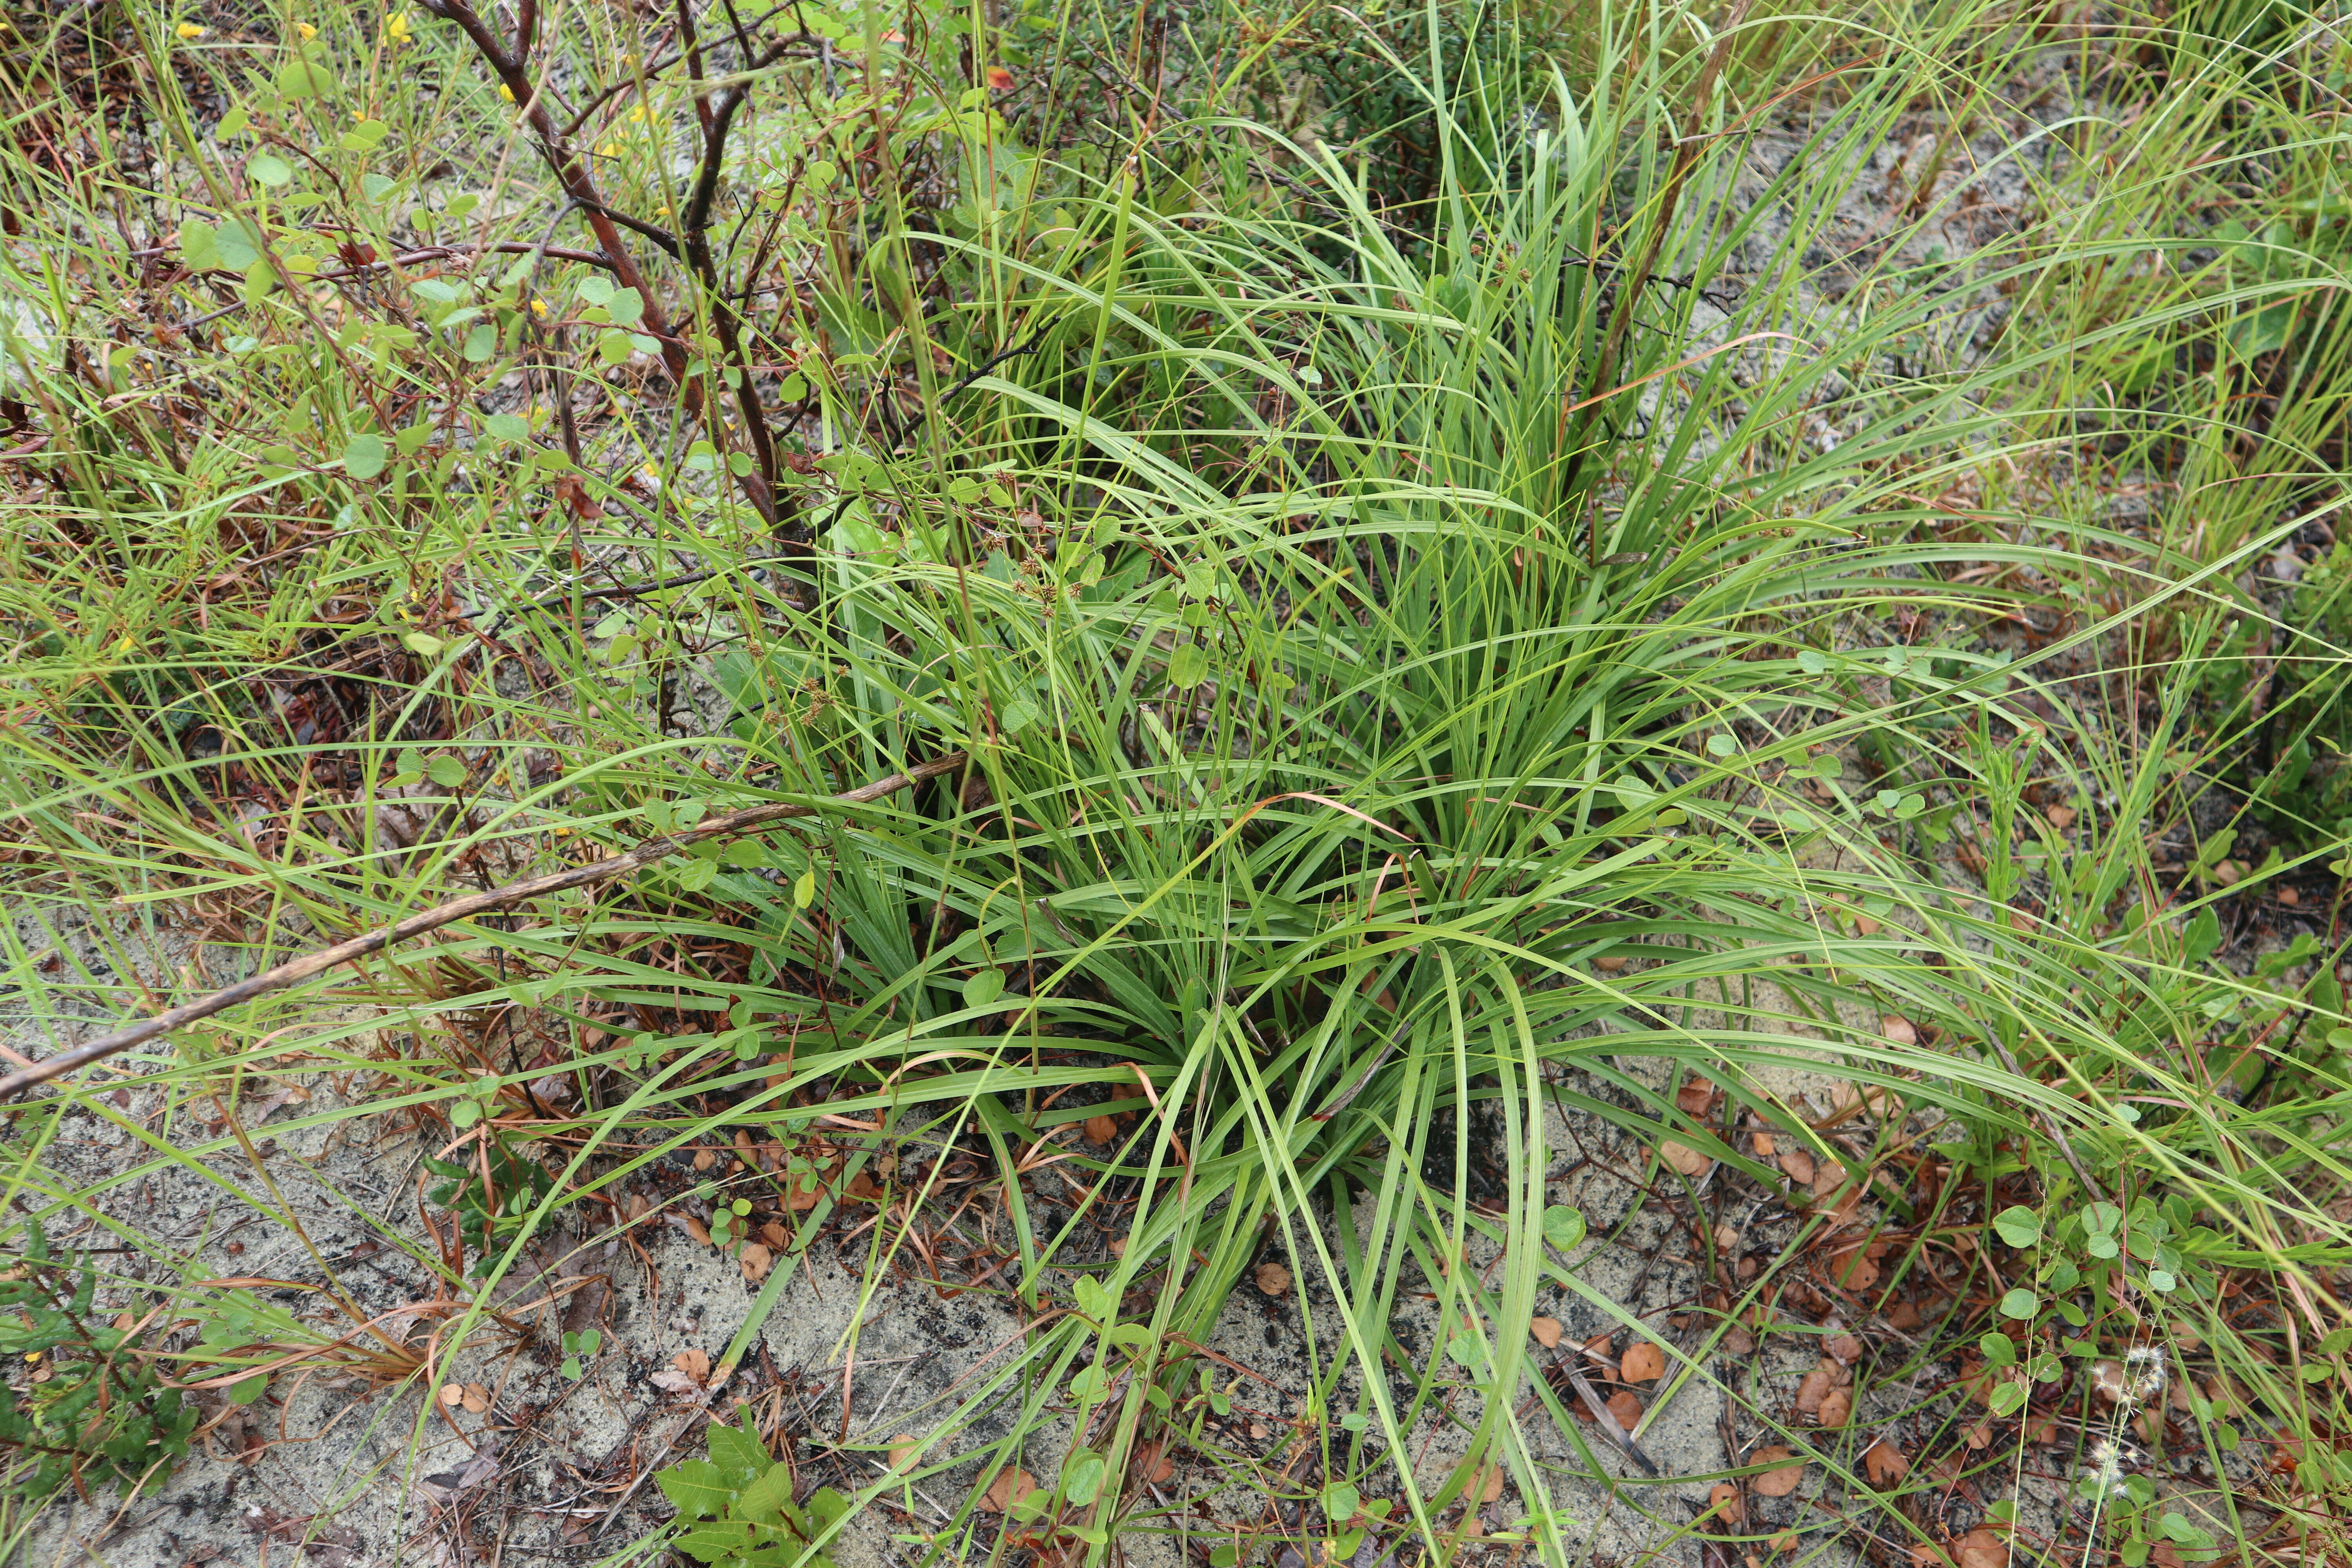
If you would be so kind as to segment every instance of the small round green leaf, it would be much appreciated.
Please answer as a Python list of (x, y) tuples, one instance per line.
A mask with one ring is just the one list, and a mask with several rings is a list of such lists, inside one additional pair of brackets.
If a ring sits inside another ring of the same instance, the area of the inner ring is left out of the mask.
[(2032, 1319), (2039, 1307), (2039, 1298), (2032, 1290), (2021, 1287), (2011, 1289), (2003, 1297), (1999, 1304), (1999, 1310), (2006, 1317), (2021, 1321)]
[(467, 769), (460, 759), (452, 755), (445, 754), (434, 757), (427, 764), (425, 770), (426, 776), (433, 784), (445, 788), (455, 788), (464, 784), (467, 776)]
[(977, 1007), (986, 1006), (997, 1000), (1005, 991), (1005, 977), (1001, 970), (984, 969), (976, 972), (965, 980), (962, 988), (963, 999), (967, 1005)]
[(1170, 684), (1180, 690), (1199, 685), (1206, 676), (1208, 661), (1205, 649), (1199, 643), (1187, 643), (1175, 650), (1169, 661), (1168, 670)]
[(283, 186), (290, 181), (293, 172), (291, 165), (284, 159), (274, 153), (266, 152), (255, 154), (247, 163), (247, 171), (249, 177), (262, 185), (274, 188)]
[(366, 433), (352, 437), (344, 448), (342, 458), (346, 473), (351, 478), (363, 480), (373, 479), (383, 472), (388, 462), (388, 445), (380, 434)]
[(2036, 1245), (2040, 1239), (2042, 1227), (2040, 1215), (2021, 1205), (2011, 1205), (1994, 1217), (1993, 1226), (2003, 1241), (2012, 1247), (2020, 1249)]

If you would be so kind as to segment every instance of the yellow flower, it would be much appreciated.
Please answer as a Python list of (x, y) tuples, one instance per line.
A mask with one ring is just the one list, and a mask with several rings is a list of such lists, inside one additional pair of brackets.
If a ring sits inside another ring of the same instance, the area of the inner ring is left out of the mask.
[(499, 89), (499, 93), (501, 99), (508, 102), (514, 102), (514, 96), (510, 88), (501, 83)]
[(313, 25), (306, 23), (297, 23), (297, 31), (305, 42), (315, 38), (318, 33), (318, 28)]
[(608, 158), (616, 156), (618, 152), (617, 144), (606, 142), (599, 145), (596, 151), (598, 156)]
[(405, 13), (394, 13), (387, 16), (384, 30), (385, 37), (392, 41), (397, 43), (408, 41), (411, 36), (409, 20)]
[(638, 104), (633, 107), (628, 116), (629, 121), (633, 123), (644, 123), (647, 118), (647, 112), (646, 107), (642, 104)]
[(544, 300), (535, 298), (530, 302), (530, 309), (535, 315), (544, 318), (549, 312), (549, 308)]
[(178, 25), (174, 30), (176, 37), (183, 40), (194, 40), (205, 35), (209, 31), (206, 27), (192, 23), (184, 22)]

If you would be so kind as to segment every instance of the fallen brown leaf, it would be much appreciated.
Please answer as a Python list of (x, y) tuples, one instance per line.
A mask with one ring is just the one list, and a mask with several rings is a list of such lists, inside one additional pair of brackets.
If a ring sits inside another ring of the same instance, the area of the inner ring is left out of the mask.
[(1979, 1527), (1955, 1542), (1953, 1554), (1959, 1568), (2008, 1568), (2010, 1554), (2008, 1543), (1990, 1531)]
[(1811, 1154), (1804, 1149), (1793, 1147), (1779, 1156), (1780, 1168), (1799, 1185), (1810, 1187), (1815, 1179), (1815, 1163)]
[(2061, 805), (2053, 805), (2044, 809), (2044, 816), (2053, 828), (2063, 831), (2076, 820), (2078, 814), (2074, 808)]
[(1665, 1362), (1660, 1348), (1648, 1341), (1635, 1341), (1627, 1350), (1620, 1364), (1620, 1378), (1627, 1382), (1647, 1382), (1662, 1376), (1665, 1370)]
[(1822, 1401), (1818, 1414), (1819, 1424), (1824, 1428), (1842, 1429), (1849, 1424), (1853, 1412), (1853, 1396), (1850, 1390), (1841, 1387), (1831, 1391)]
[(1643, 1406), (1639, 1397), (1631, 1391), (1621, 1389), (1613, 1394), (1604, 1402), (1611, 1414), (1627, 1433), (1632, 1434), (1639, 1425), (1643, 1412)]
[[(1782, 1465), (1757, 1475), (1751, 1483), (1758, 1495), (1775, 1499), (1790, 1495), (1801, 1484), (1805, 1468), (1802, 1460)], [(1761, 1450), (1751, 1456), (1751, 1462), (1767, 1464), (1793, 1459), (1792, 1451), (1783, 1447), (1772, 1447)]]
[(888, 1455), (891, 1470), (898, 1471), (910, 1468), (918, 1453), (919, 1442), (913, 1436), (902, 1433), (894, 1437)]
[(709, 1172), (716, 1163), (719, 1157), (717, 1152), (709, 1148), (697, 1149), (692, 1158), (692, 1168), (698, 1173)]
[(1842, 1288), (1856, 1292), (1866, 1291), (1877, 1282), (1880, 1277), (1880, 1268), (1864, 1245), (1858, 1243), (1851, 1247), (1832, 1254), (1832, 1277)]
[(1529, 1327), (1530, 1332), (1539, 1344), (1548, 1350), (1558, 1346), (1562, 1337), (1562, 1327), (1558, 1320), (1544, 1315), (1531, 1318)]
[(755, 1284), (763, 1281), (772, 1268), (773, 1255), (769, 1247), (762, 1244), (753, 1243), (745, 1247), (739, 1260), (741, 1272), (746, 1280)]
[(770, 1221), (762, 1224), (759, 1233), (762, 1242), (772, 1252), (781, 1252), (786, 1247), (790, 1235), (779, 1222)]
[(999, 1472), (982, 1498), (981, 1506), (984, 1511), (1003, 1513), (1037, 1489), (1037, 1482), (1030, 1473), (1018, 1468), (1009, 1468)]
[(1769, 1132), (1757, 1131), (1750, 1134), (1751, 1150), (1758, 1157), (1769, 1160), (1775, 1157), (1776, 1144), (1773, 1137)]
[(1279, 1298), (1287, 1292), (1293, 1281), (1293, 1274), (1289, 1268), (1277, 1261), (1269, 1260), (1257, 1266), (1254, 1277), (1258, 1289), (1267, 1296)]
[(1703, 1076), (1694, 1074), (1684, 1080), (1677, 1089), (1675, 1097), (1677, 1107), (1686, 1114), (1695, 1118), (1706, 1118), (1717, 1102), (1720, 1092), (1717, 1085)]
[(1149, 1443), (1138, 1449), (1130, 1473), (1152, 1484), (1164, 1484), (1172, 1479), (1176, 1467), (1172, 1455), (1161, 1443)]
[(1832, 1158), (1816, 1162), (1810, 1185), (1816, 1198), (1828, 1198), (1843, 1186), (1848, 1179), (1846, 1170), (1842, 1163)]
[(1872, 1484), (1883, 1487), (1903, 1479), (1909, 1470), (1909, 1461), (1901, 1449), (1883, 1438), (1873, 1444), (1862, 1456), (1864, 1473)]
[(711, 1239), (709, 1229), (704, 1222), (695, 1216), (680, 1214), (673, 1214), (671, 1217), (699, 1246), (709, 1246)]
[(1498, 1465), (1486, 1467), (1480, 1487), (1480, 1503), (1493, 1503), (1501, 1498), (1505, 1482), (1505, 1470)]
[(1662, 1142), (1660, 1152), (1668, 1163), (1685, 1177), (1696, 1178), (1705, 1173), (1713, 1163), (1712, 1157), (1669, 1139)]
[(1795, 1408), (1798, 1414), (1808, 1416), (1817, 1415), (1827, 1395), (1846, 1382), (1845, 1370), (1841, 1364), (1824, 1356), (1813, 1369), (1809, 1370), (1801, 1382), (1795, 1398)]
[(482, 1414), (488, 1410), (490, 1404), (490, 1394), (485, 1385), (478, 1384), (465, 1384), (461, 1389), (461, 1405), (469, 1414)]
[(1881, 1017), (1882, 1031), (1885, 1037), (1895, 1043), (1906, 1046), (1917, 1044), (1917, 1033), (1916, 1027), (1906, 1019), (1898, 1015), (1890, 1015)]
[(699, 1384), (708, 1383), (710, 1372), (710, 1362), (707, 1352), (697, 1347), (689, 1347), (675, 1354), (670, 1361), (670, 1364)]
[(1843, 1365), (1850, 1367), (1861, 1359), (1865, 1348), (1863, 1342), (1851, 1332), (1832, 1337), (1824, 1347), (1826, 1353)]
[(1707, 1515), (1735, 1525), (1743, 1524), (1746, 1519), (1744, 1500), (1738, 1488), (1730, 1482), (1719, 1482), (1711, 1489), (1708, 1499)]
[(1627, 961), (1625, 957), (1621, 955), (1605, 955), (1593, 960), (1594, 968), (1603, 973), (1621, 973), (1625, 967)]
[(465, 1393), (464, 1386), (457, 1383), (450, 1383), (440, 1387), (437, 1393), (438, 1401), (445, 1406), (456, 1407), (462, 1403)]
[(1118, 1124), (1112, 1117), (1106, 1115), (1096, 1115), (1086, 1120), (1083, 1125), (1084, 1134), (1087, 1141), (1097, 1145), (1106, 1145), (1114, 1141), (1118, 1132)]

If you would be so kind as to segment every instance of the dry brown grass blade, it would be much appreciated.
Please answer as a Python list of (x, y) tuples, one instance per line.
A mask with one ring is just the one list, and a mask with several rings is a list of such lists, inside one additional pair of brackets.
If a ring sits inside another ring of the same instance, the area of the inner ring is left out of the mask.
[[(704, 821), (688, 829), (648, 838), (620, 856), (522, 880), (443, 903), (373, 931), (314, 952), (0, 1079), (0, 1102), (12, 1099), (29, 1089), (263, 995), (301, 983), (345, 963), (363, 959), (396, 942), (534, 898), (634, 874), (696, 843), (750, 833), (778, 822), (814, 816), (819, 806), (774, 802)], [(868, 804), (964, 766), (966, 753), (957, 751), (830, 798), (830, 804), (844, 805)]]

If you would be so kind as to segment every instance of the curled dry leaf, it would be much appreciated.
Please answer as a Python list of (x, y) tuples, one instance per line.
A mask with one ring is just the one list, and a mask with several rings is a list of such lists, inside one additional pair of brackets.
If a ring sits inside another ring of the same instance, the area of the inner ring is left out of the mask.
[(763, 1280), (771, 1271), (773, 1262), (773, 1254), (767, 1246), (754, 1242), (745, 1247), (740, 1258), (741, 1273), (746, 1280), (755, 1284)]
[(1151, 1484), (1163, 1485), (1173, 1478), (1176, 1467), (1172, 1455), (1162, 1443), (1147, 1443), (1137, 1450), (1131, 1473)]
[(709, 1246), (711, 1239), (709, 1229), (703, 1221), (692, 1215), (673, 1213), (671, 1218), (699, 1246)]
[[(1801, 1460), (1779, 1465), (1756, 1476), (1751, 1483), (1758, 1495), (1775, 1499), (1786, 1496), (1796, 1490), (1802, 1481), (1805, 1467)], [(1751, 1463), (1770, 1464), (1795, 1459), (1790, 1450), (1783, 1447), (1772, 1447), (1761, 1450), (1751, 1456)]]
[(1695, 1074), (1684, 1080), (1677, 1089), (1675, 1099), (1677, 1106), (1683, 1112), (1695, 1118), (1706, 1118), (1717, 1103), (1720, 1092), (1717, 1086), (1705, 1077)]
[(1538, 1343), (1547, 1349), (1557, 1348), (1562, 1338), (1562, 1327), (1558, 1320), (1544, 1315), (1530, 1319), (1529, 1331)]
[(1818, 1414), (1819, 1424), (1824, 1428), (1842, 1429), (1849, 1424), (1853, 1414), (1853, 1395), (1849, 1389), (1838, 1388), (1831, 1391), (1822, 1401)]
[(1620, 1364), (1620, 1377), (1625, 1382), (1647, 1382), (1662, 1376), (1665, 1370), (1664, 1358), (1659, 1347), (1648, 1341), (1635, 1341), (1627, 1350)]
[(1292, 1283), (1293, 1276), (1289, 1268), (1277, 1261), (1269, 1260), (1259, 1265), (1253, 1275), (1259, 1289), (1269, 1297), (1280, 1297), (1287, 1292)]
[(1886, 1487), (1903, 1479), (1908, 1474), (1909, 1463), (1907, 1458), (1899, 1447), (1882, 1438), (1872, 1445), (1863, 1455), (1863, 1464), (1865, 1475), (1874, 1486)]
[(770, 1221), (762, 1224), (759, 1232), (762, 1243), (773, 1253), (782, 1253), (788, 1244), (789, 1234), (779, 1222)]
[(1024, 1469), (1010, 1468), (999, 1472), (982, 1498), (981, 1506), (985, 1511), (1003, 1513), (1037, 1489), (1036, 1479)]
[(1087, 1119), (1083, 1125), (1084, 1134), (1087, 1141), (1097, 1145), (1106, 1145), (1114, 1141), (1118, 1132), (1118, 1124), (1112, 1117), (1106, 1115), (1096, 1115)]
[(707, 1383), (709, 1377), (711, 1365), (708, 1353), (698, 1348), (689, 1347), (672, 1356), (670, 1365), (683, 1373), (698, 1384)]
[(1669, 1164), (1685, 1176), (1694, 1178), (1703, 1175), (1713, 1163), (1712, 1157), (1669, 1139), (1662, 1142), (1660, 1152)]
[(1781, 1170), (1797, 1184), (1810, 1187), (1815, 1180), (1816, 1170), (1814, 1159), (1811, 1152), (1801, 1148), (1792, 1147), (1780, 1155), (1778, 1162)]
[(1815, 1163), (1812, 1176), (1809, 1184), (1815, 1196), (1825, 1200), (1843, 1188), (1847, 1180), (1847, 1173), (1843, 1163), (1834, 1159), (1824, 1159)]
[(1800, 1415), (1817, 1416), (1828, 1395), (1846, 1383), (1850, 1375), (1843, 1365), (1832, 1358), (1824, 1357), (1801, 1380), (1795, 1397), (1795, 1407)]
[(1728, 1482), (1719, 1482), (1711, 1489), (1708, 1499), (1707, 1515), (1735, 1525), (1745, 1523), (1746, 1512), (1742, 1494), (1737, 1486)]
[(1851, 1332), (1832, 1337), (1823, 1347), (1827, 1354), (1844, 1366), (1850, 1367), (1861, 1359), (1865, 1348), (1863, 1342)]

